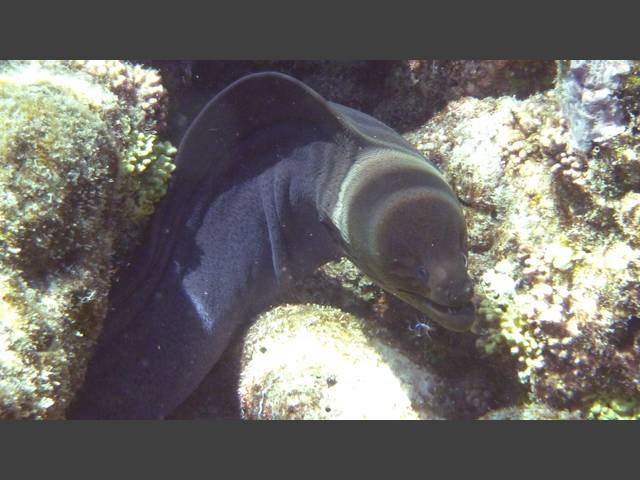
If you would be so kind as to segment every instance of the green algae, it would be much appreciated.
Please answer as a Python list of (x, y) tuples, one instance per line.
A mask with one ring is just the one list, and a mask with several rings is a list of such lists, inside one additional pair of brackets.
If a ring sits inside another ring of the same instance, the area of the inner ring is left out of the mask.
[[(2, 281), (0, 348), (0, 418), (54, 418), (62, 416), (65, 405), (82, 380), (82, 370), (73, 366), (86, 362), (92, 341), (98, 334), (101, 316), (105, 313), (113, 238), (111, 234), (95, 235), (110, 223), (110, 199), (113, 195), (113, 185), (110, 181), (113, 163), (107, 125), (96, 111), (59, 87), (50, 84), (14, 85), (4, 78), (0, 84), (0, 157), (4, 166), (0, 172), (1, 195), (0, 209), (0, 274)], [(81, 299), (93, 294), (96, 300), (86, 304)]]
[(614, 398), (608, 400), (604, 399), (594, 401), (587, 409), (586, 418), (592, 420), (640, 420), (640, 398)]

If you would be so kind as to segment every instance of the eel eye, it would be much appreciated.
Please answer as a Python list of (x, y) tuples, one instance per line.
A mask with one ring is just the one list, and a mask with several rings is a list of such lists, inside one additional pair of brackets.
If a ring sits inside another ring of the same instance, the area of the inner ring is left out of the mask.
[(429, 278), (429, 274), (427, 270), (426, 270), (424, 266), (419, 266), (417, 269), (417, 276), (420, 281), (425, 284), (428, 282)]

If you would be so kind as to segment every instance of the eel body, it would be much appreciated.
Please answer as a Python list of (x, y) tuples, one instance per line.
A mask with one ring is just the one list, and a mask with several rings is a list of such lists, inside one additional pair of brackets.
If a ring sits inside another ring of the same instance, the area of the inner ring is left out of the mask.
[(304, 84), (283, 74), (267, 72), (246, 76), (229, 86), (210, 101), (189, 127), (178, 149), (175, 172), (168, 193), (157, 208), (143, 244), (119, 274), (110, 294), (110, 309), (83, 386), (69, 410), (68, 418), (163, 418), (191, 394), (220, 357), (239, 327), (270, 306), (293, 279), (301, 278), (325, 262), (346, 255), (380, 285), (451, 330), (468, 331), (474, 319), (471, 282), (466, 269), (467, 233), (460, 205), (440, 171), (391, 128), (363, 113), (325, 100)]

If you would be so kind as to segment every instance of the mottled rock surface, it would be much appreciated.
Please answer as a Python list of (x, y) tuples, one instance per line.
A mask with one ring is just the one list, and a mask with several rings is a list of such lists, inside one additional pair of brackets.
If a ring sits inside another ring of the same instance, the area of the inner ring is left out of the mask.
[[(143, 152), (137, 143), (141, 136), (155, 135), (162, 122), (164, 93), (156, 73), (119, 62), (28, 62), (0, 62), (0, 273), (0, 418), (61, 418), (75, 391), (81, 384), (86, 364), (105, 315), (115, 251), (130, 248), (152, 208), (162, 194), (170, 171), (168, 157), (161, 159), (152, 149), (159, 144), (151, 139), (148, 151)], [(162, 152), (170, 152), (169, 146), (161, 145)]]

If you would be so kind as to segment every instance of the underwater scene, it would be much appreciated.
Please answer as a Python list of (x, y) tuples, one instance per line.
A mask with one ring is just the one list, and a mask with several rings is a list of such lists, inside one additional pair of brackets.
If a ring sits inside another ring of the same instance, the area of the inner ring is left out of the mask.
[(0, 419), (149, 419), (328, 420), (333, 419), (634, 420), (640, 413), (640, 60), (167, 61), (75, 60), (3, 60), (0, 69)]

